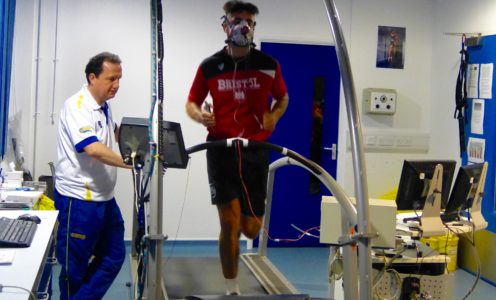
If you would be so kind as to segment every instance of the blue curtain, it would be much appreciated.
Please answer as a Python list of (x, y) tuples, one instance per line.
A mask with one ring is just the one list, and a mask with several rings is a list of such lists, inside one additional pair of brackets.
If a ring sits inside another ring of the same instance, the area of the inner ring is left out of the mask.
[(16, 0), (0, 0), (0, 78), (0, 155), (2, 160), (6, 150), (6, 145), (9, 108), (9, 99), (11, 72), (14, 25)]

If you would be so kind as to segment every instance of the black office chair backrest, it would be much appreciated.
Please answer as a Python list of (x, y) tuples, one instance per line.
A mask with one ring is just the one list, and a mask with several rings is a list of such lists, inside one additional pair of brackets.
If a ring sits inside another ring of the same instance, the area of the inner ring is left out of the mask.
[(50, 199), (54, 199), (55, 181), (55, 169), (53, 161), (48, 163), (51, 173), (51, 175), (43, 175), (39, 176), (38, 181), (42, 181), (47, 183), (47, 189), (45, 193)]
[(50, 199), (54, 199), (54, 181), (53, 176), (49, 175), (42, 175), (38, 177), (38, 181), (42, 182), (46, 182), (47, 186), (45, 193)]

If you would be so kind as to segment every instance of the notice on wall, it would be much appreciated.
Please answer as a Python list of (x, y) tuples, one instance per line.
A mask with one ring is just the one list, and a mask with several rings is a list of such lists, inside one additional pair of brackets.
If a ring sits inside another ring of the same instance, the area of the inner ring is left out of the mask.
[(472, 107), (471, 126), (471, 133), (476, 134), (483, 134), (484, 114), (485, 105), (484, 107), (484, 100), (480, 99), (474, 99), (472, 103)]
[(468, 145), (467, 149), (468, 159), (469, 162), (478, 163), (483, 163), (484, 161), (485, 143), (485, 139), (475, 138), (470, 137), (468, 141)]
[(466, 84), (467, 82), (467, 98), (478, 98), (479, 73), (479, 64), (469, 64), (468, 66), (467, 79)]
[(479, 98), (484, 99), (491, 99), (492, 97), (492, 93), (493, 71), (493, 65), (494, 64), (491, 63), (487, 64), (481, 64), (480, 67), (480, 76), (479, 83), (480, 93)]

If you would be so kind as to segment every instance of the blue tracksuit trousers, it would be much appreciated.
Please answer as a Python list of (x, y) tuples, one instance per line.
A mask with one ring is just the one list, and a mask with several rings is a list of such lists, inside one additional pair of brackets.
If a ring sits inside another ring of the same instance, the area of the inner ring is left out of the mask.
[(82, 200), (64, 196), (55, 191), (55, 207), (59, 210), (58, 221), (59, 222), (56, 243), (56, 254), (61, 267), (61, 271), (59, 279), (60, 293), (60, 300), (93, 299), (102, 299), (108, 289), (119, 272), (125, 259), (124, 230), (124, 222), (115, 198), (109, 201), (99, 202)]

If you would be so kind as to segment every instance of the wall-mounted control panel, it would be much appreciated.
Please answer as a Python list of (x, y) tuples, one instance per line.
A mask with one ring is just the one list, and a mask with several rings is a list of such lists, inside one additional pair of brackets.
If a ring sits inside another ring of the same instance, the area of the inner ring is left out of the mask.
[(392, 89), (372, 88), (367, 88), (363, 90), (363, 108), (366, 113), (375, 114), (386, 114), (391, 115), (396, 112), (396, 103), (397, 95), (396, 90)]

